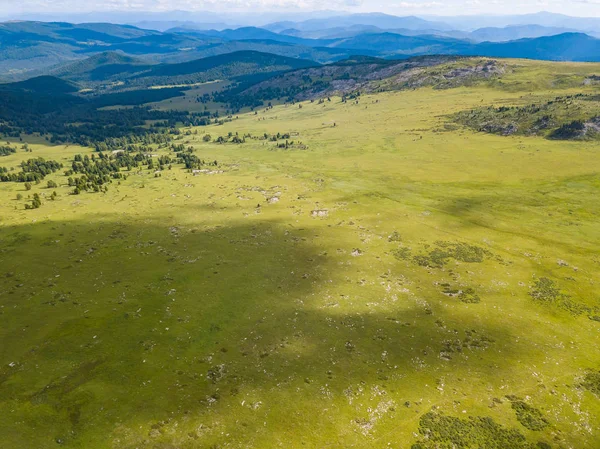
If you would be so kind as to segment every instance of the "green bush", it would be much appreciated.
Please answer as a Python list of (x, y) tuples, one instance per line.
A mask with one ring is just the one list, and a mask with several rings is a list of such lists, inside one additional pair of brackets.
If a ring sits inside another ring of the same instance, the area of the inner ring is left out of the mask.
[(599, 309), (575, 301), (570, 298), (570, 296), (560, 290), (554, 281), (548, 278), (543, 277), (536, 280), (531, 288), (530, 295), (534, 300), (541, 303), (555, 306), (566, 311), (575, 316), (586, 314), (593, 320), (595, 315)]
[(530, 293), (530, 296), (534, 299), (538, 301), (545, 302), (554, 302), (566, 296), (560, 292), (560, 290), (556, 287), (556, 283), (552, 280), (548, 278), (543, 277), (536, 280), (534, 284), (533, 289)]
[(400, 260), (406, 260), (410, 259), (411, 252), (409, 248), (403, 247), (402, 248), (396, 249), (392, 251), (393, 256), (397, 259)]
[(594, 371), (587, 373), (582, 384), (582, 386), (588, 390), (592, 393), (600, 398), (600, 371)]
[(491, 417), (470, 417), (466, 420), (434, 412), (429, 412), (421, 417), (419, 424), (419, 431), (422, 438), (410, 447), (413, 449), (531, 449), (535, 449), (535, 446), (527, 441), (525, 436), (515, 429), (507, 428), (498, 424)]
[(459, 294), (459, 298), (462, 302), (467, 303), (473, 303), (473, 304), (482, 302), (479, 296), (480, 295), (477, 295), (474, 289), (470, 287), (468, 287)]
[(482, 263), (487, 257), (491, 257), (492, 253), (480, 247), (464, 243), (456, 243), (450, 242), (438, 241), (435, 243), (437, 247), (427, 254), (416, 255), (412, 260), (416, 265), (432, 268), (443, 268), (451, 258), (466, 263)]
[(4, 145), (0, 146), (0, 156), (7, 156), (16, 152), (17, 151), (13, 148), (7, 145)]
[(388, 241), (391, 242), (399, 242), (401, 241), (401, 237), (400, 234), (396, 231), (395, 231), (389, 236), (388, 237)]
[(542, 412), (522, 401), (512, 401), (512, 407), (516, 413), (517, 420), (525, 427), (530, 430), (539, 431), (544, 429), (550, 425), (549, 421), (543, 416)]

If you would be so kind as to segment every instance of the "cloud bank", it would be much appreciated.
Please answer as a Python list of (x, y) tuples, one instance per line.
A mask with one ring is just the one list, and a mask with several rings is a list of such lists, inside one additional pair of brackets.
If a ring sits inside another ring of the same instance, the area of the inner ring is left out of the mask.
[(83, 3), (79, 0), (0, 0), (0, 13), (7, 15), (31, 12), (42, 13), (77, 13), (97, 11), (145, 11), (160, 12), (177, 10), (188, 11), (212, 11), (220, 13), (310, 11), (326, 9), (353, 12), (382, 12), (399, 15), (423, 14), (432, 15), (494, 14), (520, 14), (537, 12), (542, 10), (580, 16), (600, 16), (600, 0), (329, 0), (325, 2), (321, 0), (87, 0)]

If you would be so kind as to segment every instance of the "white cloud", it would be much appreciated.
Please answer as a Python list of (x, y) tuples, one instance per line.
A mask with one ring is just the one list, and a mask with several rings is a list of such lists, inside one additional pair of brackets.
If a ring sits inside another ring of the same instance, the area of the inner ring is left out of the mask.
[(80, 12), (117, 10), (124, 11), (153, 11), (158, 12), (175, 10), (229, 12), (294, 11), (325, 10), (343, 10), (355, 12), (366, 12), (375, 11), (396, 14), (427, 14), (450, 15), (477, 14), (515, 14), (535, 12), (542, 10), (582, 16), (600, 16), (600, 0), (437, 0), (271, 0), (87, 0), (83, 2), (79, 0), (0, 0), (0, 12), (5, 14), (16, 14), (24, 12)]

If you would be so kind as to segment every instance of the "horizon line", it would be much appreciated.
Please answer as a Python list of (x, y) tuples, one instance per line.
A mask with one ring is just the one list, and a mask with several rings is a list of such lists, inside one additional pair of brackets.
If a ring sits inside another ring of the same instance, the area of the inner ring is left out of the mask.
[(258, 12), (243, 10), (223, 11), (204, 9), (193, 10), (179, 9), (166, 10), (136, 9), (127, 10), (119, 9), (96, 10), (79, 12), (57, 11), (46, 12), (42, 11), (28, 11), (8, 14), (0, 12), (0, 19), (7, 19), (17, 21), (31, 21), (27, 19), (9, 19), (10, 16), (25, 16), (29, 15), (50, 16), (78, 16), (112, 14), (167, 14), (172, 13), (195, 14), (206, 13), (223, 16), (242, 15), (258, 15), (266, 13), (277, 15), (284, 15), (290, 13), (298, 13), (311, 14), (328, 13), (344, 15), (365, 15), (378, 14), (400, 18), (411, 17), (423, 18), (426, 17), (448, 18), (471, 17), (520, 17), (543, 14), (547, 14), (572, 18), (583, 19), (591, 19), (600, 18), (600, 14), (597, 16), (579, 16), (556, 12), (543, 9), (538, 11), (519, 14), (498, 13), (494, 12), (470, 13), (452, 15), (448, 14), (414, 13), (401, 14), (377, 10), (352, 12), (347, 10), (317, 9), (291, 8), (289, 10), (275, 9), (262, 9)]

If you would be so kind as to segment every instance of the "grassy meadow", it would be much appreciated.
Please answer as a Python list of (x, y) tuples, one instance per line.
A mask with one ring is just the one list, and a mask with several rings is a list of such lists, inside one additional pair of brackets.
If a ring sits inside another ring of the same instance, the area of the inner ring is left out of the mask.
[[(422, 448), (553, 448), (594, 449), (600, 447), (600, 202), (600, 142), (555, 141), (542, 138), (477, 133), (449, 122), (449, 115), (488, 105), (516, 104), (569, 92), (597, 92), (599, 86), (545, 86), (534, 90), (475, 87), (442, 90), (424, 89), (361, 96), (358, 101), (306, 102), (243, 114), (224, 124), (192, 129), (177, 142), (194, 147), (197, 156), (218, 162), (218, 169), (193, 175), (179, 165), (155, 175), (155, 170), (133, 170), (126, 180), (110, 184), (108, 192), (72, 195), (62, 170), (47, 177), (60, 185), (57, 189), (46, 189), (46, 180), (27, 191), (21, 183), (0, 183), (0, 448)], [(0, 157), (0, 166), (11, 167), (33, 156), (56, 160), (68, 167), (76, 154), (92, 154), (92, 148), (53, 146), (31, 138), (31, 151)], [(229, 133), (254, 136), (290, 133), (288, 150), (268, 140), (247, 137), (244, 144), (204, 142)], [(23, 210), (33, 192), (41, 195), (40, 209)], [(553, 70), (558, 65), (542, 63), (535, 70)], [(600, 66), (587, 65), (584, 69), (600, 73)]]

